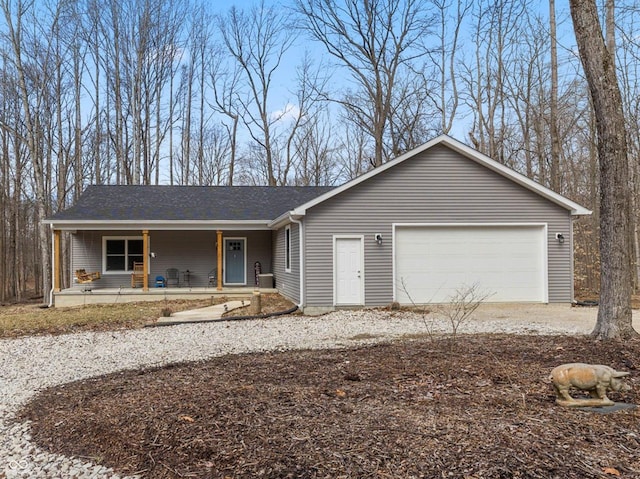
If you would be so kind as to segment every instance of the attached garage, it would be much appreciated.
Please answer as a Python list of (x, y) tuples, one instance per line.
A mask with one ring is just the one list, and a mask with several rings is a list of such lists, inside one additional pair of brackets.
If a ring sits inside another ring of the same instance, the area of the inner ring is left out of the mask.
[(476, 285), (479, 293), (491, 295), (486, 301), (497, 302), (548, 302), (547, 255), (547, 224), (426, 224), (422, 225), (394, 225), (394, 267), (395, 299), (402, 304), (447, 303), (457, 291)]
[(479, 292), (490, 294), (486, 301), (505, 302), (570, 303), (573, 298), (573, 221), (577, 216), (590, 214), (589, 210), (448, 136), (441, 136), (344, 184), (292, 210), (273, 224), (284, 229), (290, 222), (300, 229), (300, 276), (291, 279), (300, 281), (299, 289), (302, 307), (309, 314), (322, 313), (336, 308), (362, 306), (386, 306), (395, 301), (405, 304), (447, 303), (456, 292), (475, 285)]

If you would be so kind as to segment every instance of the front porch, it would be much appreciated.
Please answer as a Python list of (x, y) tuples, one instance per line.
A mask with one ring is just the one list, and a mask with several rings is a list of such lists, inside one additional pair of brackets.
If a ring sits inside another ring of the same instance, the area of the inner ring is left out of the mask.
[(69, 233), (70, 257), (70, 285), (61, 288), (61, 230), (54, 230), (54, 272), (53, 306), (71, 306), (89, 304), (106, 304), (118, 302), (153, 301), (168, 299), (207, 299), (215, 297), (250, 298), (253, 291), (276, 292), (272, 263), (272, 232), (268, 230), (143, 230), (77, 230)]
[(145, 290), (138, 288), (101, 288), (96, 285), (79, 285), (66, 289), (54, 293), (54, 306), (59, 307), (67, 307), (94, 304), (109, 304), (121, 302), (131, 302), (154, 301), (184, 299), (207, 299), (211, 298), (212, 302), (216, 297), (220, 297), (250, 300), (253, 293), (258, 291), (264, 294), (279, 292), (274, 288), (242, 287), (225, 287), (219, 290), (215, 287), (191, 287), (149, 288)]

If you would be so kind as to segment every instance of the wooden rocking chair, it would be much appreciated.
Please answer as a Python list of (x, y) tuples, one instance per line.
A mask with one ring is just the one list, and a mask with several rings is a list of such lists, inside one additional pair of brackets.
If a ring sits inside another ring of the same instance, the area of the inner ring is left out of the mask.
[(134, 288), (139, 285), (140, 286), (144, 286), (144, 262), (133, 262), (133, 271), (131, 275), (131, 287)]
[(85, 269), (79, 269), (75, 271), (75, 275), (78, 283), (82, 284), (89, 283), (101, 278), (100, 272), (87, 273)]

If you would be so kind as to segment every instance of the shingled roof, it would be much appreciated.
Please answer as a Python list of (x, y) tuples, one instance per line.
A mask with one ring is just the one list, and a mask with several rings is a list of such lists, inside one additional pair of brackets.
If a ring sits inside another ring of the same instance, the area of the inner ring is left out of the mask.
[(46, 222), (69, 221), (227, 221), (269, 221), (331, 190), (333, 187), (288, 187), (218, 186), (212, 187), (192, 186), (93, 185), (87, 188), (78, 200), (76, 204), (48, 218)]

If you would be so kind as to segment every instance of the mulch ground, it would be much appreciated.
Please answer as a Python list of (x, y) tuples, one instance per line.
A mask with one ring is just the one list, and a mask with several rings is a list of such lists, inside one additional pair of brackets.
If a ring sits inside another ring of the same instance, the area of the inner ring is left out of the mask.
[(640, 342), (596, 342), (587, 338), (492, 335), (459, 336), (451, 349), (450, 341), (415, 340), (343, 350), (301, 351), (238, 355), (150, 370), (122, 372), (46, 390), (25, 408), (21, 417), (32, 420), (34, 440), (48, 451), (87, 458), (126, 474), (138, 473), (147, 478), (441, 478), (569, 478), (640, 477), (640, 409), (603, 414), (557, 407), (548, 379), (549, 371), (558, 364), (577, 361), (607, 364), (631, 372), (632, 392), (609, 394), (614, 401), (637, 403)]

